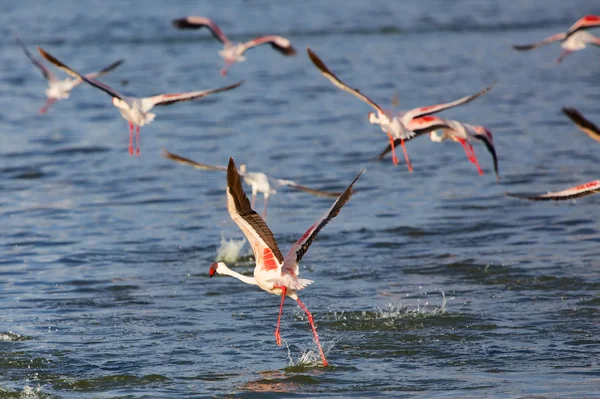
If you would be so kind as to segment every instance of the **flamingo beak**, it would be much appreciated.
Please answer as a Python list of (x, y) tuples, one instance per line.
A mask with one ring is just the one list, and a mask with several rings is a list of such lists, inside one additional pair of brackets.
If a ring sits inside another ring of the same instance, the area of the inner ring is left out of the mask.
[(210, 266), (209, 273), (209, 277), (213, 277), (216, 272), (217, 266), (218, 268), (218, 263), (214, 263)]

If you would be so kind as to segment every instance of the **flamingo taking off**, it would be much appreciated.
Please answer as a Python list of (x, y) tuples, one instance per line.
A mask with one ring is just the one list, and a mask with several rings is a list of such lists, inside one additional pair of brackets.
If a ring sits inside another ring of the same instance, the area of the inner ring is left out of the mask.
[(225, 60), (225, 65), (221, 71), (222, 76), (227, 75), (227, 70), (233, 63), (245, 61), (244, 53), (248, 50), (263, 44), (270, 44), (273, 48), (281, 53), (285, 56), (292, 56), (296, 54), (295, 50), (292, 46), (290, 40), (284, 37), (275, 35), (270, 35), (256, 38), (244, 43), (235, 43), (231, 42), (219, 27), (209, 18), (198, 16), (190, 16), (178, 19), (172, 21), (173, 25), (180, 29), (200, 29), (204, 27), (208, 28), (214, 37), (222, 43), (225, 47), (219, 53)]
[(600, 46), (600, 38), (593, 35), (585, 30), (596, 27), (600, 27), (600, 16), (594, 15), (586, 15), (574, 23), (567, 32), (563, 32), (552, 35), (539, 42), (525, 45), (513, 45), (513, 49), (521, 51), (528, 51), (560, 40), (563, 51), (556, 61), (556, 63), (560, 63), (567, 56), (572, 52), (584, 49), (588, 45)]
[[(78, 77), (73, 79), (67, 78), (61, 80), (48, 68), (31, 54), (17, 35), (16, 40), (18, 44), (22, 49), (25, 54), (31, 61), (34, 65), (40, 69), (43, 75), (48, 80), (48, 87), (45, 91), (47, 98), (45, 105), (38, 111), (41, 113), (45, 113), (53, 103), (59, 100), (63, 100), (69, 98), (70, 92), (84, 81)], [(116, 68), (123, 63), (123, 60), (119, 60), (99, 71), (85, 75), (89, 79), (94, 79), (108, 73)]]
[(600, 180), (596, 180), (581, 185), (556, 192), (549, 192), (545, 194), (529, 196), (520, 194), (508, 193), (504, 193), (508, 196), (537, 201), (550, 201), (548, 200), (557, 201), (568, 200), (600, 193)]
[(395, 166), (399, 163), (395, 153), (395, 144), (394, 139), (399, 139), (402, 147), (409, 171), (413, 171), (405, 146), (405, 141), (415, 136), (415, 133), (407, 127), (408, 123), (413, 119), (429, 115), (467, 103), (486, 93), (493, 87), (494, 83), (481, 91), (472, 95), (466, 96), (455, 101), (412, 109), (400, 115), (394, 116), (390, 113), (385, 111), (367, 96), (363, 94), (357, 89), (352, 88), (343, 82), (332, 72), (327, 67), (319, 57), (309, 48), (306, 49), (311, 60), (324, 76), (337, 87), (357, 97), (375, 109), (376, 113), (372, 112), (368, 114), (369, 120), (371, 124), (378, 124), (384, 132), (388, 136), (392, 152), (392, 159)]
[(129, 123), (130, 130), (129, 143), (129, 154), (133, 156), (133, 136), (134, 126), (136, 126), (136, 155), (140, 156), (140, 127), (153, 121), (156, 114), (148, 112), (155, 106), (163, 106), (185, 101), (196, 100), (212, 94), (233, 89), (241, 85), (243, 81), (227, 86), (215, 89), (191, 92), (172, 94), (162, 94), (150, 97), (139, 98), (124, 96), (108, 86), (100, 82), (82, 75), (78, 72), (72, 69), (38, 46), (38, 50), (43, 57), (60, 69), (71, 75), (79, 78), (85, 81), (91, 85), (103, 91), (111, 96), (113, 105), (119, 109), (121, 114)]
[(600, 128), (590, 121), (584, 117), (580, 112), (573, 108), (562, 107), (563, 113), (567, 115), (576, 125), (579, 129), (585, 133), (591, 138), (596, 141), (600, 141)]
[(209, 274), (210, 278), (216, 273), (234, 277), (248, 284), (257, 285), (262, 289), (270, 293), (281, 296), (281, 301), (275, 333), (277, 345), (281, 346), (280, 323), (284, 301), (286, 296), (293, 298), (306, 314), (312, 330), (324, 366), (328, 365), (319, 340), (312, 316), (307, 308), (300, 300), (296, 292), (303, 289), (314, 281), (299, 278), (299, 262), (321, 229), (332, 219), (337, 216), (344, 205), (350, 198), (352, 194), (352, 187), (365, 170), (361, 171), (347, 188), (336, 200), (330, 209), (314, 224), (308, 229), (292, 247), (288, 255), (284, 258), (270, 229), (261, 217), (253, 209), (242, 188), (240, 175), (231, 157), (227, 169), (227, 206), (230, 216), (242, 231), (251, 245), (256, 261), (254, 272), (254, 277), (245, 276), (230, 269), (222, 261), (210, 265)]
[[(415, 132), (415, 136), (405, 140), (405, 142), (410, 140), (423, 134), (429, 132), (431, 141), (436, 142), (441, 142), (447, 140), (451, 140), (461, 144), (470, 162), (475, 165), (480, 175), (484, 175), (480, 167), (471, 144), (472, 141), (478, 141), (484, 143), (493, 158), (494, 169), (497, 179), (499, 179), (498, 162), (492, 134), (489, 130), (482, 126), (475, 126), (453, 120), (443, 119), (436, 116), (426, 116), (424, 117), (416, 118), (408, 122), (407, 127)], [(380, 161), (386, 154), (392, 150), (389, 144), (377, 157)], [(442, 135), (437, 134), (438, 129), (442, 129)], [(398, 144), (401, 139), (395, 139), (394, 144)]]
[[(257, 193), (262, 193), (264, 198), (263, 219), (266, 215), (267, 205), (269, 196), (276, 193), (275, 187), (286, 186), (317, 196), (330, 197), (337, 197), (342, 194), (338, 192), (330, 192), (314, 189), (301, 185), (294, 181), (290, 180), (272, 178), (261, 172), (248, 172), (245, 164), (240, 164), (238, 171), (244, 182), (252, 188), (252, 194), (251, 207), (254, 207)], [(227, 167), (206, 165), (178, 155), (163, 149), (163, 157), (179, 163), (186, 164), (198, 169), (206, 170), (227, 171)]]

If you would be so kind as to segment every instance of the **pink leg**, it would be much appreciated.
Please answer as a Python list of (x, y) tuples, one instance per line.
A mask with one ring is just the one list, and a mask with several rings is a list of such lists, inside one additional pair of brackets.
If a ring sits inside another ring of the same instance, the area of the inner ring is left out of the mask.
[(459, 141), (463, 147), (468, 158), (470, 162), (474, 164), (476, 167), (480, 176), (484, 174), (482, 170), (481, 169), (471, 144), (465, 140), (463, 139), (459, 139)]
[(557, 59), (556, 62), (557, 64), (562, 62), (566, 56), (567, 56), (573, 51), (569, 50), (564, 50), (561, 54)]
[(46, 113), (50, 106), (55, 102), (56, 102), (56, 99), (52, 98), (47, 98), (46, 102), (42, 108), (40, 108), (39, 113), (42, 114)]
[(136, 145), (137, 143), (136, 154), (138, 156), (140, 156), (140, 128), (139, 124), (136, 128)]
[(404, 141), (404, 139), (401, 139), (401, 144), (404, 154), (405, 158), (408, 168), (409, 172), (412, 172), (413, 170), (413, 169), (408, 156)]
[(399, 162), (397, 157), (395, 151), (394, 139), (393, 138), (389, 132), (386, 132), (390, 141), (391, 150), (392, 156), (392, 160), (394, 165), (397, 166)]
[(267, 211), (268, 196), (264, 196), (264, 204), (263, 215), (263, 219), (267, 220), (266, 219)]
[(129, 124), (129, 129), (130, 127), (129, 136), (129, 154), (130, 156), (133, 155), (133, 131), (134, 127), (132, 123), (130, 121)]
[(225, 61), (225, 63), (223, 67), (220, 72), (223, 77), (225, 77), (227, 75), (228, 69), (233, 63), (234, 62)]
[(280, 307), (277, 324), (275, 332), (276, 342), (277, 345), (280, 346), (282, 345), (281, 337), (279, 332), (280, 328), (280, 321), (285, 298), (287, 290), (287, 287), (283, 286), (274, 286), (274, 288), (280, 288), (282, 291), (282, 295)]
[(311, 314), (305, 305), (298, 299), (296, 299), (296, 300), (298, 304), (306, 314), (312, 330), (315, 340), (317, 344), (320, 355), (323, 361), (323, 365), (324, 367), (328, 366), (328, 363), (326, 359), (318, 338), (318, 333), (317, 335), (316, 329), (314, 325), (313, 319)]
[(251, 201), (251, 208), (254, 209), (255, 202), (256, 198), (256, 193), (253, 192), (252, 194)]

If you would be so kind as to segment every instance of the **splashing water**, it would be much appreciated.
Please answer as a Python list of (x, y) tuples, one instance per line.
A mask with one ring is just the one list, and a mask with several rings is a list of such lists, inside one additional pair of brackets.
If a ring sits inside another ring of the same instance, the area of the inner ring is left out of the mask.
[[(305, 348), (300, 355), (296, 361), (292, 356), (291, 350), (286, 340), (282, 340), (286, 347), (287, 348), (288, 362), (287, 368), (305, 368), (318, 367), (322, 365), (322, 360), (318, 352), (310, 348)], [(335, 347), (335, 341), (331, 341), (329, 342), (322, 342), (323, 346), (324, 353), (326, 357), (328, 356), (330, 351)]]
[(238, 240), (233, 239), (229, 240), (226, 239), (222, 233), (220, 246), (217, 251), (216, 261), (223, 261), (229, 263), (233, 263), (239, 259), (241, 250), (246, 242), (245, 238)]

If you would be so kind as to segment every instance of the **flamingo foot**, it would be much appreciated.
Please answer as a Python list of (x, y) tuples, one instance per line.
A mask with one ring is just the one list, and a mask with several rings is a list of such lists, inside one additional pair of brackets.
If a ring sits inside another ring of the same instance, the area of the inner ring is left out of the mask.
[(140, 126), (137, 126), (136, 129), (136, 156), (140, 156)]
[(282, 346), (282, 340), (279, 331), (279, 329), (278, 328), (275, 332), (276, 343), (278, 346)]
[(298, 299), (296, 299), (296, 300), (298, 304), (306, 314), (310, 325), (321, 357), (323, 362), (323, 367), (327, 367), (329, 364), (326, 359), (319, 340), (315, 325), (314, 324), (313, 318), (311, 314), (305, 305)]

